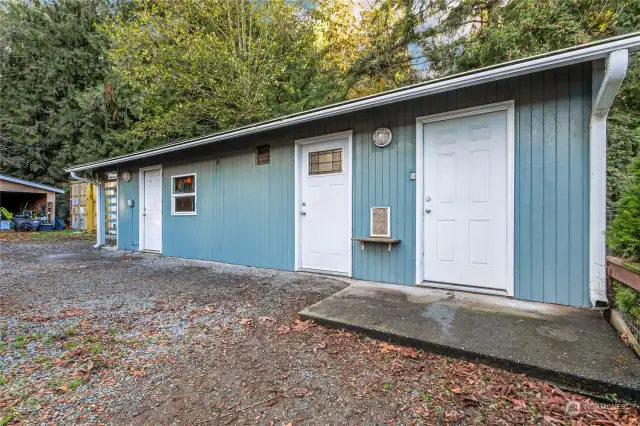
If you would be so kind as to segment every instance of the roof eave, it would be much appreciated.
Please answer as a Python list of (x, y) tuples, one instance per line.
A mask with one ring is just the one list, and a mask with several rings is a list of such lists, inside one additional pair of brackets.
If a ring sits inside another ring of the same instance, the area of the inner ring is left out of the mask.
[(66, 193), (62, 189), (40, 184), (38, 183), (25, 180), (5, 175), (0, 175), (0, 180), (4, 180), (10, 182), (19, 184), (35, 188), (41, 189), (45, 191), (53, 192), (61, 194)]
[(66, 172), (76, 172), (94, 169), (172, 152), (258, 133), (362, 110), (442, 92), (560, 67), (604, 58), (611, 52), (624, 49), (631, 51), (640, 50), (640, 36), (636, 33), (604, 42), (600, 42), (585, 46), (575, 47), (480, 69), (370, 96), (279, 118), (211, 135), (173, 143), (135, 153), (66, 168)]

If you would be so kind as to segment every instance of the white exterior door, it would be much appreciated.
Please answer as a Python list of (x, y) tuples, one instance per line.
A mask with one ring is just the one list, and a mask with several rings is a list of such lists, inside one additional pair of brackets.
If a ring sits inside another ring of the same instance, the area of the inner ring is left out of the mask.
[(143, 175), (143, 204), (141, 207), (141, 213), (143, 217), (142, 223), (144, 228), (143, 237), (143, 249), (147, 251), (154, 251), (161, 252), (162, 248), (162, 171), (159, 167), (154, 169), (142, 171)]
[(351, 233), (350, 146), (350, 137), (347, 135), (324, 142), (316, 142), (301, 145), (298, 166), (299, 195), (296, 215), (299, 215), (299, 265), (301, 269), (321, 271), (351, 276)]
[(431, 122), (423, 124), (424, 158), (424, 240), (423, 279), (428, 282), (471, 287), (479, 290), (508, 291), (508, 185), (507, 112), (503, 110)]

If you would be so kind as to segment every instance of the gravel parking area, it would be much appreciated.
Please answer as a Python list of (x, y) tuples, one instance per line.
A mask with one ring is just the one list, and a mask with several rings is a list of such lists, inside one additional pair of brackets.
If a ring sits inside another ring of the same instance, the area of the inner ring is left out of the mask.
[(532, 424), (617, 422), (621, 424), (637, 422), (637, 410), (629, 404), (606, 404), (614, 395), (602, 395), (598, 401), (557, 388), (552, 384), (486, 366), (415, 351), (338, 330), (332, 330), (299, 320), (296, 312), (346, 287), (345, 283), (325, 277), (215, 263), (92, 249), (90, 240), (65, 236), (40, 238), (0, 236), (0, 424), (249, 424), (272, 425), (390, 424)]

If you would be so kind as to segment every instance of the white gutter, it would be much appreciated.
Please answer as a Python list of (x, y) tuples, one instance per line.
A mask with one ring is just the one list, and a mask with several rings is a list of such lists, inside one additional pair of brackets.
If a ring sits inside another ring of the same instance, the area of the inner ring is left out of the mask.
[(590, 199), (589, 274), (589, 292), (592, 305), (607, 304), (608, 300), (606, 292), (606, 244), (605, 240), (606, 222), (606, 154), (607, 144), (606, 123), (609, 110), (625, 76), (628, 66), (628, 49), (622, 49), (611, 52), (607, 57), (604, 78), (593, 103), (590, 122), (590, 141), (589, 145), (590, 155)]
[(640, 35), (621, 38), (584, 47), (563, 49), (551, 54), (545, 54), (519, 60), (507, 65), (490, 66), (479, 70), (439, 79), (409, 87), (338, 104), (280, 118), (204, 137), (173, 143), (162, 147), (68, 168), (66, 172), (87, 170), (139, 159), (239, 137), (343, 114), (438, 93), (559, 67), (605, 58), (610, 52), (622, 49), (636, 50), (640, 49)]
[(104, 212), (104, 193), (102, 185), (98, 182), (97, 182), (83, 178), (77, 175), (75, 171), (70, 171), (71, 178), (80, 181), (91, 184), (96, 186), (98, 196), (96, 212), (96, 244), (92, 247), (96, 248), (100, 248), (103, 243), (103, 218), (102, 212)]

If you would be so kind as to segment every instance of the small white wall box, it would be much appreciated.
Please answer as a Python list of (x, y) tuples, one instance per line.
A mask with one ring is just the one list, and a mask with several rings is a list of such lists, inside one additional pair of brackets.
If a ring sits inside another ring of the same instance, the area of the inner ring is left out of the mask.
[(127, 199), (127, 205), (130, 207), (134, 207), (135, 205), (135, 203), (133, 199), (129, 199), (128, 201)]
[(371, 207), (370, 234), (371, 237), (389, 238), (391, 237), (390, 223), (390, 207)]

